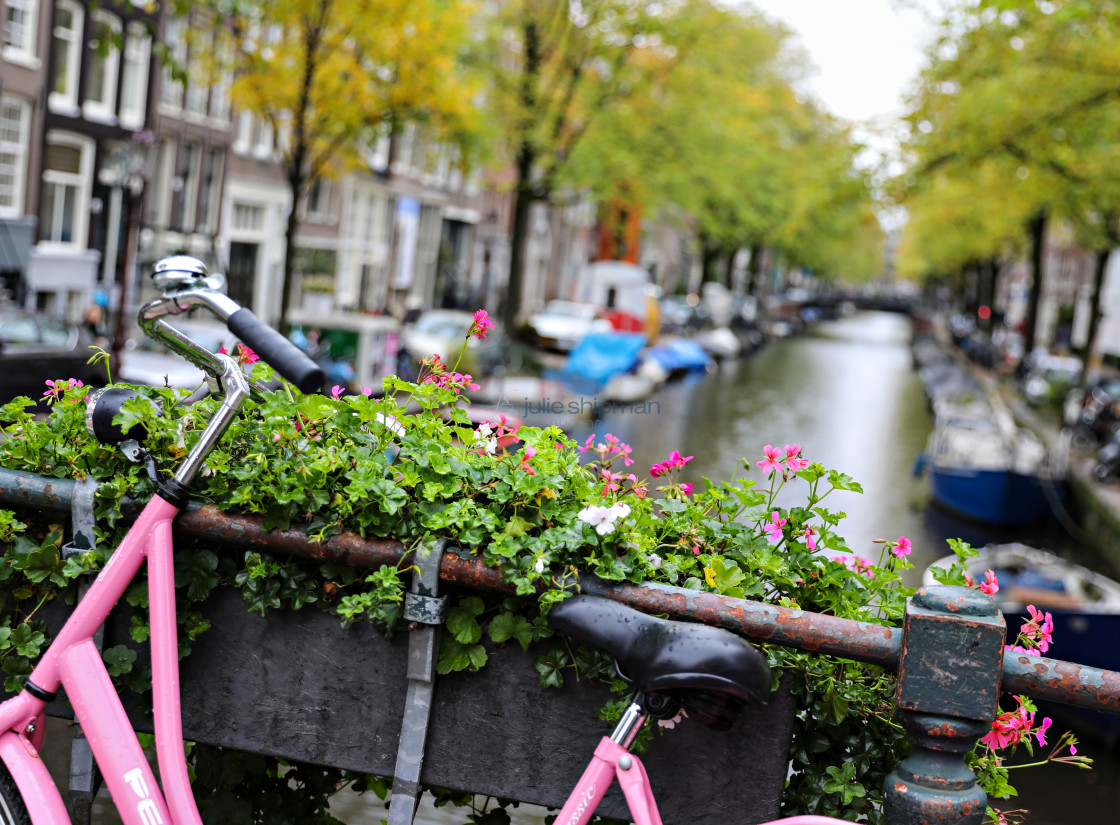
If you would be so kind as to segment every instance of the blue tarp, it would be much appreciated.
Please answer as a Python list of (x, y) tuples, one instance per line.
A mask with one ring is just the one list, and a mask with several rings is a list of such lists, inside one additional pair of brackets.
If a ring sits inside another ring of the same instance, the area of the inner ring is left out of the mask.
[(711, 362), (711, 357), (699, 344), (689, 339), (675, 339), (660, 345), (650, 348), (647, 355), (670, 373), (678, 370), (697, 371), (706, 369)]
[(584, 385), (593, 384), (597, 389), (615, 375), (631, 370), (638, 364), (638, 357), (647, 342), (645, 336), (639, 333), (606, 332), (588, 334), (569, 355), (563, 370), (552, 376), (569, 385)]

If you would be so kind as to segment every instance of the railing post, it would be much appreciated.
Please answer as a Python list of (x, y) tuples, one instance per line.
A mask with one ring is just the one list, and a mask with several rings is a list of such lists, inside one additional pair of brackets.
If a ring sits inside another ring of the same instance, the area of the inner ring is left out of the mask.
[(887, 778), (883, 792), (887, 825), (980, 825), (986, 810), (986, 794), (976, 783), (974, 774), (962, 758), (989, 729), (998, 707), (1005, 634), (1004, 618), (989, 595), (962, 587), (934, 586), (921, 589), (907, 602), (897, 700), (898, 716), (915, 751)]

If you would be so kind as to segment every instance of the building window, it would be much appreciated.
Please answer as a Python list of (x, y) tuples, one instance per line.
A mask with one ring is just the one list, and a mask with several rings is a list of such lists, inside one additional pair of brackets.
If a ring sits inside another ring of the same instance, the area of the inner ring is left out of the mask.
[(307, 217), (321, 221), (329, 217), (329, 208), (330, 186), (329, 182), (320, 177), (314, 179), (309, 186), (306, 198)]
[(39, 237), (42, 242), (63, 245), (80, 249), (85, 248), (87, 237), (87, 218), (89, 211), (91, 171), (93, 144), (89, 139), (74, 134), (49, 132), (44, 160), (42, 203), (40, 209)]
[(81, 59), (81, 33), (83, 25), (83, 12), (81, 7), (69, 0), (62, 0), (56, 4), (55, 23), (52, 35), (52, 58), (54, 62), (49, 103), (54, 109), (73, 110), (77, 108), (80, 63)]
[(196, 221), (200, 150), (198, 143), (183, 143), (180, 160), (180, 171), (177, 178), (174, 207), (175, 211), (174, 216), (181, 231), (189, 232), (194, 230)]
[(29, 141), (30, 103), (19, 99), (6, 96), (0, 98), (0, 217), (17, 217), (22, 214)]
[(179, 18), (172, 18), (167, 21), (164, 35), (170, 58), (165, 64), (162, 71), (160, 94), (160, 103), (173, 109), (181, 108), (184, 92), (184, 86), (182, 81), (175, 76), (172, 66), (185, 66), (187, 55), (187, 47), (185, 33), (185, 22)]
[(221, 185), (223, 169), (223, 150), (216, 148), (211, 148), (206, 152), (200, 186), (198, 200), (200, 207), (200, 220), (198, 231), (205, 234), (215, 234), (217, 230), (217, 222), (220, 206)]
[(38, 0), (7, 0), (5, 6), (3, 40), (3, 55), (5, 59), (25, 64), (35, 62), (38, 7)]
[(232, 230), (243, 232), (260, 232), (264, 227), (265, 211), (263, 207), (239, 203), (233, 205)]
[(86, 115), (95, 119), (106, 120), (113, 117), (115, 110), (118, 73), (120, 58), (119, 46), (120, 22), (113, 16), (101, 11), (95, 11), (92, 16), (92, 29), (88, 47), (86, 66), (86, 85), (83, 106)]
[(130, 23), (124, 39), (122, 55), (123, 62), (121, 84), (120, 123), (127, 128), (138, 129), (144, 125), (146, 115), (147, 95), (151, 41), (142, 24)]

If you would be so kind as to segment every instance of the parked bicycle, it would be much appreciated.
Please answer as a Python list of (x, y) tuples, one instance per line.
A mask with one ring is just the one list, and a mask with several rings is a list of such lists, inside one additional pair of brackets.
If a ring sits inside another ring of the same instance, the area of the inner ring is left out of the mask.
[[(582, 595), (567, 599), (552, 609), (547, 617), (554, 627), (576, 640), (599, 647), (614, 658), (619, 673), (634, 689), (634, 698), (611, 734), (600, 741), (588, 766), (556, 819), (557, 825), (586, 825), (614, 779), (618, 779), (635, 825), (661, 825), (661, 820), (643, 764), (630, 750), (643, 726), (651, 719), (671, 720), (683, 709), (687, 717), (717, 731), (727, 729), (749, 701), (765, 701), (772, 683), (767, 659), (748, 642), (725, 629), (657, 618), (601, 597)], [(801, 815), (768, 822), (761, 825), (839, 825), (846, 821), (818, 815)]]
[[(172, 534), (172, 521), (186, 503), (191, 482), (249, 396), (266, 390), (245, 377), (236, 359), (206, 350), (167, 322), (198, 307), (221, 319), (236, 336), (303, 392), (321, 388), (323, 371), (290, 342), (220, 290), (220, 279), (210, 276), (201, 262), (183, 255), (157, 261), (152, 276), (162, 295), (140, 309), (141, 329), (202, 368), (209, 375), (208, 390), (222, 396), (223, 402), (172, 477), (158, 482), (156, 492), (34, 668), (21, 692), (0, 706), (0, 824), (18, 825), (71, 822), (61, 795), (39, 756), (45, 733), (45, 707), (64, 688), (125, 825), (201, 825), (185, 764), (180, 703)], [(148, 568), (156, 755), (163, 788), (157, 781), (125, 713), (93, 637), (146, 560)], [(123, 388), (106, 388), (92, 396), (87, 413), (87, 429), (104, 444), (123, 445), (139, 458), (136, 433), (125, 433), (112, 421), (125, 402), (138, 394)]]

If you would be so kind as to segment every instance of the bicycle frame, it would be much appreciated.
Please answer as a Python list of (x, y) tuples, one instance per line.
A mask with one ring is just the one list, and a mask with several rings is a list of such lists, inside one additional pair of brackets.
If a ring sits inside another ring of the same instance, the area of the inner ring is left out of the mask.
[[(171, 524), (180, 509), (157, 496), (148, 505), (75, 609), (29, 677), (30, 687), (0, 706), (0, 755), (22, 794), (34, 825), (54, 825), (71, 822), (59, 791), (39, 757), (46, 703), (60, 686), (64, 687), (125, 825), (202, 825), (188, 780), (182, 741)], [(166, 796), (162, 794), (92, 638), (147, 559), (148, 565), (154, 712), (157, 758)]]
[[(646, 714), (635, 702), (626, 710), (611, 736), (603, 738), (596, 748), (591, 761), (555, 820), (555, 825), (587, 825), (613, 780), (618, 780), (631, 814), (634, 825), (663, 825), (644, 766), (639, 758), (628, 750), (638, 732), (646, 720)], [(816, 815), (801, 815), (768, 822), (760, 825), (850, 825), (847, 821)]]

